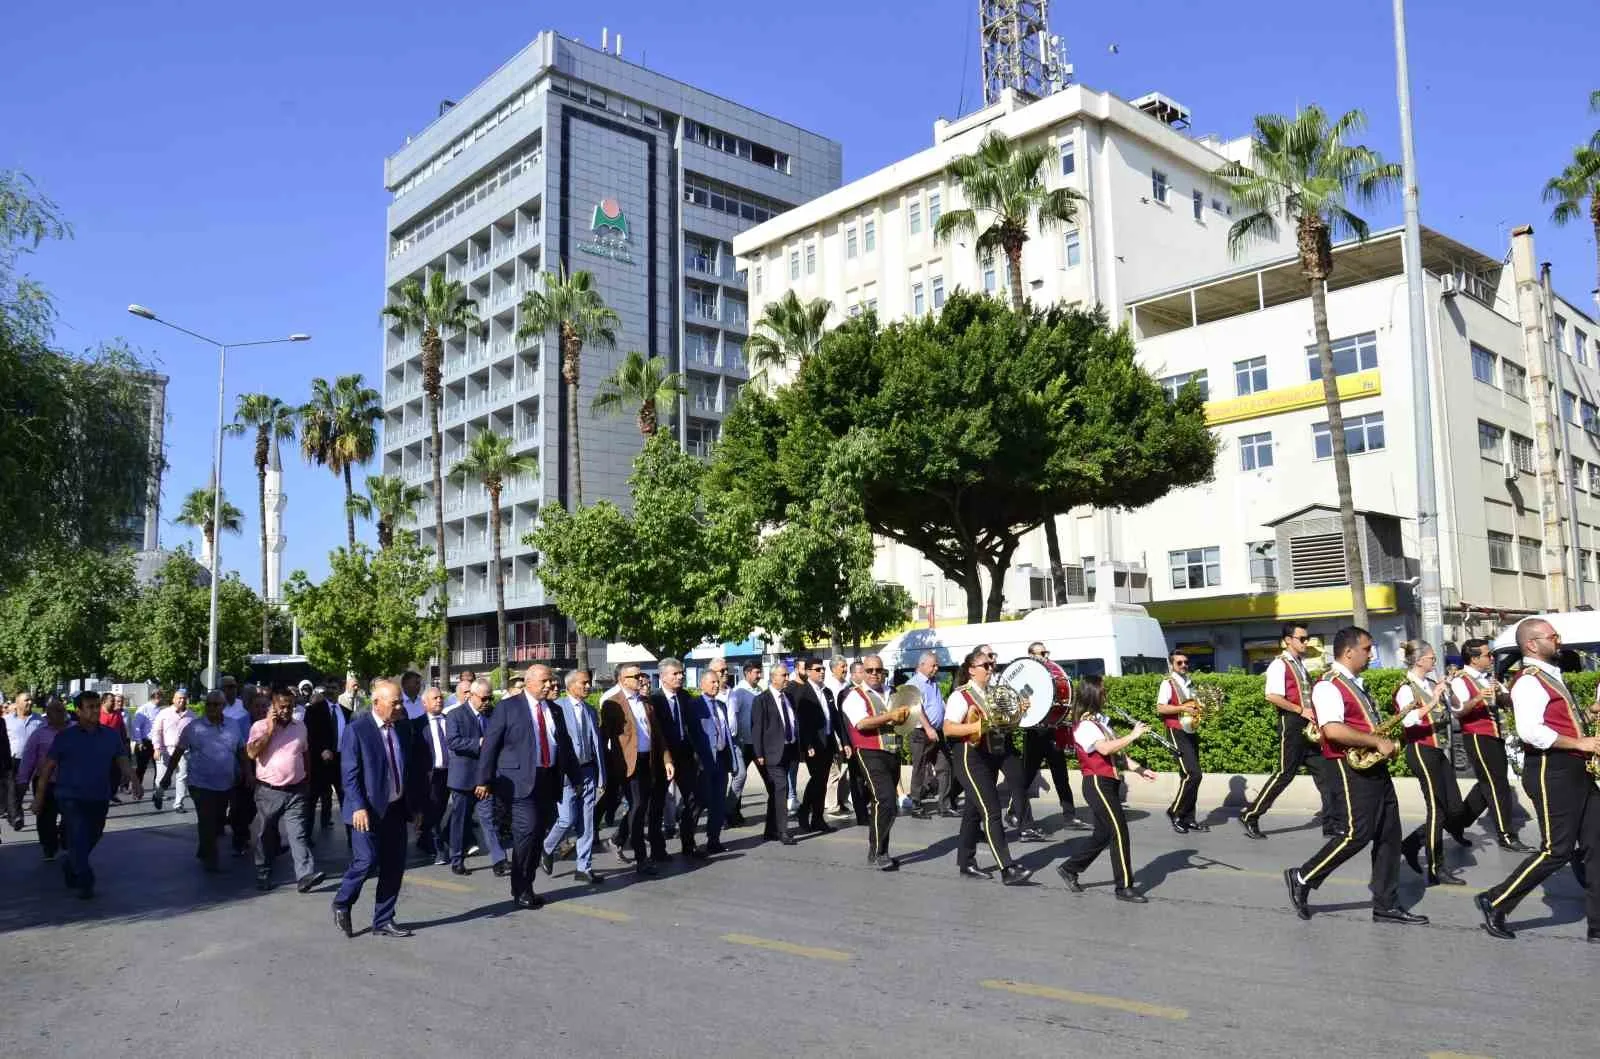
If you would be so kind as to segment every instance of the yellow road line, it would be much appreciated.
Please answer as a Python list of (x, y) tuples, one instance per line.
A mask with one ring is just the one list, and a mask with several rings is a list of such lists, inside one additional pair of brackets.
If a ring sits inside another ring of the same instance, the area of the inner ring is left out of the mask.
[(406, 879), (407, 883), (418, 885), (428, 888), (451, 892), (464, 893), (476, 892), (474, 887), (449, 881), (432, 879), (427, 877), (413, 874)]
[(619, 923), (631, 922), (634, 918), (629, 914), (602, 908), (573, 903), (569, 901), (562, 901), (549, 906), (558, 911), (579, 915), (610, 922)]
[(1045, 986), (1000, 979), (987, 979), (978, 983), (984, 988), (1009, 992), (1026, 996), (1105, 1008), (1142, 1016), (1177, 1021), (1186, 1020), (1190, 1014), (1186, 1009), (1156, 1005), (1116, 997), (1085, 993)]
[(1470, 1053), (1463, 1053), (1452, 1051), (1433, 1051), (1426, 1054), (1425, 1059), (1491, 1059), (1491, 1057), (1477, 1055)]
[(731, 943), (765, 949), (808, 958), (840, 962), (848, 961), (853, 957), (850, 953), (834, 949), (806, 946), (739, 933), (729, 933), (721, 936), (720, 940)]

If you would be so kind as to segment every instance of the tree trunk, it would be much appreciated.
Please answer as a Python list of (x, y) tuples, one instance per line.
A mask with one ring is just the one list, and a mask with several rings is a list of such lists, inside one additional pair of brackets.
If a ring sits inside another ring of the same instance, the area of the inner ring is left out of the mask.
[(1362, 628), (1367, 628), (1368, 616), (1365, 594), (1366, 584), (1364, 564), (1361, 555), (1348, 460), (1345, 432), (1332, 353), (1327, 316), (1325, 276), (1312, 262), (1303, 262), (1309, 275), (1315, 337), (1322, 379), (1325, 404), (1328, 415), (1341, 529), (1352, 602), (1352, 623)]
[[(581, 377), (581, 342), (571, 335), (569, 326), (564, 321), (561, 327), (563, 361), (563, 375), (567, 385), (566, 404), (570, 435), (570, 471), (572, 482), (572, 499), (568, 510), (576, 512), (583, 504), (581, 473), (581, 452), (579, 422), (579, 385)], [(576, 668), (586, 673), (589, 669), (589, 658), (586, 638), (574, 621), (573, 625), (576, 636), (575, 655)]]
[(1064, 605), (1067, 595), (1064, 571), (1057, 528), (1054, 515), (1047, 513), (1043, 523), (1045, 533), (1051, 580), (1053, 605)]
[(266, 523), (265, 479), (266, 467), (264, 462), (258, 462), (258, 507), (260, 515), (260, 570), (262, 590), (261, 596), (263, 604), (261, 627), (262, 653), (270, 653), (268, 562), (268, 544)]
[(1596, 191), (1591, 197), (1590, 204), (1590, 211), (1596, 247), (1596, 284), (1595, 291), (1600, 297), (1600, 191)]
[[(984, 607), (984, 595), (976, 561), (968, 559), (968, 565), (962, 572), (960, 580), (966, 597), (967, 607), (967, 623), (977, 623), (983, 621)], [(937, 596), (931, 605), (935, 615), (937, 611)]]
[(1012, 539), (991, 561), (983, 564), (990, 576), (990, 583), (984, 616), (984, 620), (991, 622), (1001, 620), (1004, 601), (1004, 576), (1009, 567), (1017, 545), (1016, 539)]
[(345, 497), (345, 512), (347, 524), (347, 538), (349, 550), (352, 554), (355, 546), (354, 512), (351, 506), (353, 495), (352, 473), (350, 464), (347, 460), (342, 469)]
[(1006, 245), (1005, 250), (1007, 261), (1008, 276), (1011, 287), (1011, 303), (1014, 310), (1021, 312), (1024, 307), (1024, 295), (1022, 287), (1022, 246), (1020, 242), (1014, 245)]
[(509, 646), (507, 640), (507, 628), (501, 543), (501, 528), (500, 485), (496, 483), (489, 486), (490, 510), (496, 605), (498, 647), (503, 686), (508, 685), (511, 663)]
[[(443, 482), (442, 464), (441, 397), (429, 399), (432, 458), (432, 483), (436, 536), (436, 561), (441, 576), (446, 575), (445, 528), (442, 488)], [(447, 684), (449, 661), (448, 597), (448, 580), (446, 576), (438, 588), (445, 605), (440, 608), (440, 613), (445, 619), (440, 635), (439, 650), (440, 686)]]
[(383, 517), (379, 517), (376, 524), (377, 539), (380, 551), (389, 549), (393, 542), (393, 533), (390, 522)]

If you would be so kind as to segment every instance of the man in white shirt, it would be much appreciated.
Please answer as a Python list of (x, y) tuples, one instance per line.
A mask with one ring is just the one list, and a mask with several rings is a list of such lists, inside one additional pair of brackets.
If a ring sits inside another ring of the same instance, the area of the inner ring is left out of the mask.
[(1177, 747), (1180, 782), (1174, 799), (1167, 809), (1167, 815), (1174, 831), (1180, 834), (1209, 831), (1209, 826), (1195, 819), (1196, 800), (1203, 775), (1200, 768), (1197, 736), (1193, 731), (1183, 729), (1184, 716), (1197, 717), (1198, 713), (1189, 679), (1189, 659), (1181, 652), (1173, 652), (1169, 658), (1170, 672), (1159, 688), (1157, 700), (1157, 713), (1168, 729), (1167, 733)]
[(220, 686), (226, 702), (223, 712), (224, 721), (234, 724), (239, 731), (243, 741), (248, 741), (248, 734), (254, 720), (249, 711), (245, 697), (241, 695), (238, 683), (232, 675), (223, 675)]
[(422, 682), (421, 675), (414, 671), (408, 671), (402, 675), (400, 688), (401, 692), (401, 698), (400, 703), (405, 712), (406, 717), (413, 720), (421, 716), (425, 711), (421, 698)]
[(728, 711), (733, 740), (734, 755), (728, 802), (728, 820), (732, 826), (742, 826), (746, 822), (742, 812), (742, 798), (750, 766), (755, 762), (751, 742), (752, 708), (760, 692), (759, 683), (761, 668), (757, 662), (746, 662), (742, 668), (743, 680), (728, 693)]
[(1305, 624), (1287, 623), (1281, 629), (1282, 652), (1269, 666), (1265, 675), (1265, 699), (1275, 709), (1278, 732), (1278, 767), (1268, 778), (1255, 799), (1241, 814), (1240, 822), (1249, 838), (1266, 839), (1259, 826), (1261, 818), (1304, 766), (1310, 771), (1322, 800), (1322, 825), (1324, 836), (1329, 837), (1340, 830), (1327, 777), (1328, 770), (1318, 742), (1307, 738), (1308, 725), (1314, 733), (1315, 711), (1310, 701), (1313, 685), (1302, 661), (1308, 649), (1309, 633)]
[(1513, 822), (1514, 796), (1507, 778), (1506, 733), (1501, 730), (1500, 710), (1508, 697), (1505, 690), (1493, 676), (1493, 654), (1487, 641), (1476, 637), (1462, 642), (1461, 651), (1466, 664), (1450, 685), (1460, 711), (1459, 721), (1467, 757), (1477, 781), (1455, 814), (1445, 822), (1445, 829), (1462, 845), (1471, 844), (1462, 832), (1488, 810), (1492, 810), (1486, 824), (1494, 829), (1500, 849), (1518, 853), (1533, 852), (1519, 839)]
[(137, 709), (130, 723), (129, 737), (133, 747), (135, 776), (143, 787), (145, 771), (152, 766), (155, 756), (153, 737), (155, 720), (163, 707), (163, 693), (161, 688), (157, 687), (151, 690), (148, 700)]
[(1522, 656), (1522, 670), (1512, 687), (1511, 697), (1517, 734), (1525, 747), (1524, 786), (1542, 833), (1542, 845), (1501, 883), (1475, 897), (1487, 933), (1502, 940), (1514, 937), (1504, 920), (1518, 903), (1579, 852), (1585, 864), (1587, 939), (1592, 943), (1600, 942), (1600, 790), (1588, 768), (1600, 751), (1600, 737), (1593, 736), (1594, 712), (1576, 703), (1556, 664), (1562, 639), (1549, 621), (1533, 617), (1518, 623), (1516, 637)]

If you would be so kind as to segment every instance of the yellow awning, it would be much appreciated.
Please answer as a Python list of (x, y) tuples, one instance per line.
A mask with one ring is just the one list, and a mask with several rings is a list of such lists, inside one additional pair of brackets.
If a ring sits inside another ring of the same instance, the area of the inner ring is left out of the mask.
[[(1306, 620), (1321, 618), (1348, 617), (1353, 611), (1351, 590), (1347, 587), (1281, 592), (1273, 592), (1157, 601), (1144, 604), (1149, 613), (1164, 625), (1186, 625), (1222, 622)], [(1398, 610), (1398, 595), (1393, 585), (1367, 585), (1365, 599), (1370, 614), (1391, 614)]]

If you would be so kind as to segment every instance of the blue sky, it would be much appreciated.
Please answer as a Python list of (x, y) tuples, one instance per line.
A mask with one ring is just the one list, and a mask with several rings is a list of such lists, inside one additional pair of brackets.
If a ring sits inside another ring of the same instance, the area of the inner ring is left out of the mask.
[[(430, 119), (442, 97), (459, 97), (545, 27), (595, 43), (602, 25), (624, 32), (628, 58), (842, 141), (848, 180), (928, 145), (933, 119), (973, 108), (979, 97), (974, 0), (887, 4), (818, 0), (802, 5), (599, 3), (588, 18), (551, 17), (538, 5), (486, 0), (462, 7), (405, 0), (238, 5), (196, 0), (10, 2), (6, 22), (10, 42), (0, 72), (0, 167), (27, 170), (73, 222), (76, 240), (40, 253), (28, 266), (57, 296), (61, 344), (79, 348), (120, 335), (155, 357), (171, 377), (167, 508), (207, 478), (215, 403), (215, 357), (207, 348), (124, 313), (136, 301), (196, 330), (233, 341), (308, 330), (315, 341), (242, 355), (230, 364), (228, 395), (260, 390), (303, 401), (313, 376), (358, 371), (379, 381), (385, 195), (381, 160)], [(1586, 114), (1587, 93), (1600, 86), (1600, 23), (1592, 0), (1547, 0), (1537, 11), (1495, 0), (1411, 0), (1409, 15), (1423, 221), (1488, 252), (1503, 247), (1510, 226), (1534, 223), (1540, 256), (1553, 262), (1559, 290), (1592, 310), (1596, 250), (1585, 227), (1553, 228), (1538, 191), (1600, 119)], [(1332, 9), (1250, 0), (1220, 6), (1158, 0), (1136, 5), (1060, 4), (1053, 29), (1065, 39), (1080, 82), (1127, 97), (1158, 89), (1192, 108), (1196, 133), (1244, 134), (1252, 114), (1316, 102), (1331, 110), (1362, 107), (1371, 119), (1366, 143), (1399, 161), (1389, 3), (1366, 0)], [(325, 573), (327, 549), (343, 542), (342, 492), (334, 476), (286, 458), (288, 570)], [(224, 543), (224, 562), (255, 582), (257, 524), (249, 446), (233, 441), (225, 457), (224, 487), (246, 514), (245, 536)], [(193, 535), (167, 523), (162, 543), (174, 546)], [(1375, 224), (1398, 223), (1399, 202), (1372, 215)]]

